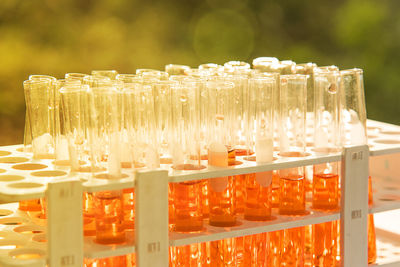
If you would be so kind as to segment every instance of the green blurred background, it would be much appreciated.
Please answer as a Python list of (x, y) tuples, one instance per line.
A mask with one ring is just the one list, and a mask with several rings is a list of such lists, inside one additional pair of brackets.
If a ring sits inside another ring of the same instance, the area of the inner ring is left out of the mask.
[(134, 73), (136, 68), (148, 68), (163, 69), (167, 63), (185, 64), (195, 67), (202, 63), (210, 62), (222, 64), (230, 60), (242, 60), (250, 62), (253, 58), (261, 56), (275, 56), (282, 60), (291, 59), (299, 63), (314, 62), (320, 65), (338, 65), (341, 69), (356, 67), (364, 69), (368, 118), (399, 124), (400, 76), (400, 30), (399, 1), (375, 0), (324, 1), (314, 0), (303, 1), (293, 0), (284, 1), (216, 0), (199, 1), (195, 0), (153, 1), (125, 0), (0, 0), (0, 122), (2, 126), (0, 133), (0, 145), (22, 143), (25, 108), (22, 83), (31, 74), (46, 74), (61, 78), (68, 72), (88, 73), (94, 69), (115, 69), (121, 73)]

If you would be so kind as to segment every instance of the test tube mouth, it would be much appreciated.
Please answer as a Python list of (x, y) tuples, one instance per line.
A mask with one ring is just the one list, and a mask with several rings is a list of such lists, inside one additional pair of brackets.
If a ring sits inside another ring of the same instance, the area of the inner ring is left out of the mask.
[(42, 75), (34, 74), (36, 75), (31, 75), (27, 78), (30, 80), (48, 80), (53, 81), (51, 82), (58, 80), (55, 77), (47, 75)]
[(363, 70), (359, 68), (353, 68), (351, 69), (342, 70), (341, 69), (340, 74), (345, 75), (359, 74), (363, 74)]

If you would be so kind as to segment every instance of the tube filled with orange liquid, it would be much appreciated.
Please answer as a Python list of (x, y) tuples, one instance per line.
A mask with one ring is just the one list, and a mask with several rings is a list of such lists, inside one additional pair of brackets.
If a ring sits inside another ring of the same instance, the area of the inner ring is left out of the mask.
[[(297, 75), (280, 75), (281, 84), (280, 97), (280, 155), (284, 157), (300, 157), (304, 155), (306, 144), (305, 131), (306, 101), (307, 75), (295, 74)], [(292, 216), (299, 215), (304, 215), (306, 211), (305, 206), (304, 167), (297, 167), (287, 169), (279, 170), (279, 182), (280, 186), (279, 191), (279, 214)], [(304, 244), (305, 236), (304, 227), (299, 227), (280, 231), (280, 262), (281, 266), (303, 266), (304, 262)]]
[[(248, 138), (248, 148), (256, 152), (256, 163), (262, 163), (271, 162), (273, 158), (273, 94), (277, 82), (272, 78), (261, 75), (250, 79), (249, 78), (248, 99), (246, 114), (248, 114)], [(271, 220), (271, 194), (272, 170), (266, 172), (254, 173), (245, 175), (245, 205), (244, 218), (248, 220)]]
[[(339, 122), (341, 114), (340, 103), (342, 94), (339, 81), (340, 77), (337, 69), (320, 69), (316, 68), (314, 75), (314, 121), (315, 125), (314, 130), (314, 149), (316, 153), (322, 155), (340, 151), (341, 143), (340, 129)], [(334, 162), (314, 165), (313, 170), (312, 197), (312, 205), (313, 209), (327, 211), (337, 210), (339, 207), (339, 163)], [(312, 232), (312, 258), (314, 266), (335, 266), (338, 248), (338, 221), (324, 223), (313, 225)]]
[[(225, 167), (229, 166), (229, 160), (235, 160), (235, 152), (231, 145), (232, 135), (228, 129), (232, 126), (233, 110), (232, 106), (233, 102), (233, 94), (234, 84), (230, 82), (218, 81), (206, 82), (206, 91), (208, 95), (208, 113), (207, 117), (208, 131), (208, 163), (210, 166)], [(236, 223), (236, 183), (234, 175), (225, 177), (213, 178), (208, 180), (209, 219), (210, 225), (219, 226), (234, 226)]]
[(103, 244), (116, 244), (124, 242), (126, 238), (125, 233), (122, 191), (104, 191), (95, 193), (94, 194), (95, 213), (96, 227), (96, 242)]
[[(171, 86), (171, 122), (169, 130), (171, 135), (169, 140), (170, 152), (172, 156), (172, 169), (183, 171), (190, 170), (198, 170), (206, 167), (202, 165), (200, 143), (200, 108), (197, 97), (204, 84), (202, 81), (194, 78), (185, 78)], [(172, 183), (172, 189), (175, 231), (187, 232), (203, 230), (203, 198), (203, 180), (199, 180), (190, 182)]]

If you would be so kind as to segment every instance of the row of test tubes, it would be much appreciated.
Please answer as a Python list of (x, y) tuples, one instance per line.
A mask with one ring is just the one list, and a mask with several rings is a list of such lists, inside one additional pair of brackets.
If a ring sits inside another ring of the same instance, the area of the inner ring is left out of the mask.
[[(208, 166), (223, 167), (241, 164), (237, 157), (260, 163), (273, 162), (275, 151), (279, 151), (279, 157), (302, 157), (306, 155), (306, 148), (311, 147), (316, 154), (321, 155), (338, 152), (345, 145), (366, 144), (366, 112), (364, 96), (363, 73), (361, 69), (340, 70), (335, 66), (318, 67), (315, 63), (298, 64), (289, 60), (280, 61), (276, 58), (262, 57), (253, 60), (253, 69), (247, 62), (231, 61), (222, 65), (207, 63), (195, 68), (172, 64), (165, 66), (165, 71), (138, 69), (135, 74), (119, 74), (115, 71), (93, 71), (90, 75), (70, 72), (61, 80), (46, 75), (31, 75), (24, 85), (28, 115), (25, 130), (25, 149), (32, 152), (35, 159), (53, 159), (56, 167), (67, 168), (85, 178), (114, 179), (124, 178), (128, 172), (138, 169), (164, 168), (175, 171), (201, 170)], [(202, 232), (206, 223), (219, 227), (235, 227), (239, 216), (251, 221), (266, 221), (275, 219), (275, 215), (294, 216), (307, 215), (306, 198), (311, 199), (312, 209), (327, 211), (338, 210), (340, 203), (339, 163), (334, 162), (267, 172), (223, 177), (169, 184), (169, 231), (184, 232)], [(339, 242), (339, 222), (327, 222), (322, 224), (180, 247), (170, 248), (170, 266), (303, 266), (308, 263), (312, 266), (335, 266), (340, 259)], [(125, 242), (127, 234), (134, 230), (134, 188), (84, 194), (84, 236), (95, 236), (96, 242), (103, 244), (117, 244)], [(376, 257), (375, 237), (372, 214), (369, 220), (369, 263), (375, 262)], [(45, 199), (20, 202), (20, 210), (41, 209), (45, 215)], [(129, 264), (133, 264), (134, 256), (130, 255)], [(100, 263), (86, 261), (87, 266)], [(108, 261), (121, 261), (120, 257)]]

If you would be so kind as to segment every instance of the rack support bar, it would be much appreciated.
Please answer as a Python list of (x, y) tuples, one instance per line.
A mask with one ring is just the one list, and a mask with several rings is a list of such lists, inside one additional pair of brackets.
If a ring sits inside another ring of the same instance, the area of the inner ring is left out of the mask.
[(152, 267), (150, 266), (164, 267), (168, 266), (168, 205), (168, 172), (165, 170), (159, 170), (155, 171), (137, 171), (135, 176), (136, 208), (135, 222), (136, 232), (136, 249), (137, 263), (139, 267)]
[(368, 202), (368, 177), (369, 171), (368, 167), (369, 159), (369, 150), (367, 145), (358, 146), (345, 147), (342, 154), (341, 197), (341, 215), (340, 224), (341, 230), (340, 235), (341, 257), (341, 267), (362, 267), (367, 266), (368, 255), (367, 228)]
[(82, 206), (82, 187), (81, 182), (76, 180), (72, 181), (58, 181), (49, 183), (46, 192), (47, 213), (48, 221), (48, 253), (49, 257), (48, 262), (50, 267), (81, 267), (83, 263), (83, 229)]

